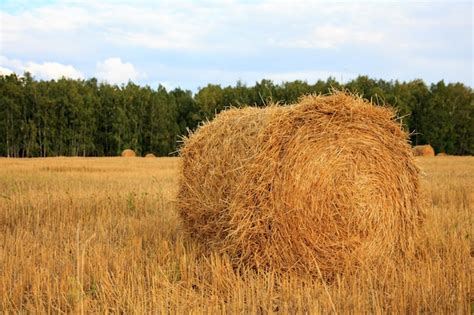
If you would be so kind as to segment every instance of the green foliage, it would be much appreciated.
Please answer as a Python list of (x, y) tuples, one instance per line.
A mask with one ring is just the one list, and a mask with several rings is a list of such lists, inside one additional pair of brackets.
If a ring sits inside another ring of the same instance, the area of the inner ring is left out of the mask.
[(201, 121), (211, 119), (218, 113), (228, 107), (265, 106), (273, 102), (292, 103), (304, 94), (313, 93), (327, 93), (334, 89), (344, 88), (362, 95), (380, 105), (390, 104), (396, 107), (406, 129), (410, 131), (413, 144), (431, 143), (436, 151), (451, 154), (474, 154), (474, 105), (472, 89), (460, 83), (448, 84), (441, 81), (428, 87), (421, 79), (407, 82), (376, 80), (362, 75), (342, 86), (333, 77), (325, 81), (320, 80), (313, 84), (303, 81), (284, 82), (279, 84), (264, 79), (252, 86), (247, 86), (239, 81), (233, 86), (222, 87), (211, 83), (195, 93), (177, 88), (168, 92), (162, 85), (153, 90), (148, 86), (142, 87), (130, 82), (121, 86), (99, 83), (96, 79), (82, 80), (65, 79), (46, 81), (36, 81), (27, 72), (21, 78), (15, 75), (0, 76), (0, 156), (27, 157), (64, 155), (69, 156), (115, 156), (127, 148), (134, 149), (140, 156), (150, 152), (159, 155), (167, 155), (176, 151), (179, 138), (197, 127)]

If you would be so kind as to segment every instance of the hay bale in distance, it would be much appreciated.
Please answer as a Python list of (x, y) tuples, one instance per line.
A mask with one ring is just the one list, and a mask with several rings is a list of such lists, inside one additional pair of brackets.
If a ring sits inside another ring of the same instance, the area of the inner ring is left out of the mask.
[(441, 152), (436, 155), (441, 157), (443, 156), (447, 156), (449, 155), (444, 152)]
[(410, 250), (418, 224), (423, 216), (419, 200), (419, 171), (413, 161), (407, 135), (395, 120), (394, 112), (388, 108), (376, 107), (364, 100), (342, 93), (328, 96), (307, 96), (294, 106), (281, 107), (234, 109), (221, 113), (211, 122), (203, 126), (186, 140), (181, 152), (183, 162), (178, 207), (184, 226), (189, 233), (210, 248), (229, 256), (234, 264), (260, 268), (269, 268), (280, 271), (315, 272), (319, 269), (326, 277), (360, 264), (367, 265), (382, 257), (391, 257)]
[(155, 158), (156, 157), (153, 153), (149, 153), (145, 155), (145, 158)]
[(136, 155), (135, 151), (134, 151), (130, 149), (125, 149), (127, 150), (122, 151), (121, 156), (124, 157), (136, 157)]
[(431, 157), (435, 156), (435, 152), (432, 146), (428, 144), (429, 145), (418, 145), (413, 147), (413, 154), (416, 156)]

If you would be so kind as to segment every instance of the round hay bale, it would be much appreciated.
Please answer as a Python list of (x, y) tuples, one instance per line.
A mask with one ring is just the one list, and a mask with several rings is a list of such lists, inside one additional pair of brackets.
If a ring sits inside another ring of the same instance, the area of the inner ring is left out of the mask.
[(413, 147), (413, 154), (416, 156), (429, 157), (433, 157), (435, 156), (435, 152), (432, 146), (428, 144), (429, 145), (418, 145)]
[(237, 184), (243, 177), (243, 173), (247, 171), (247, 165), (258, 150), (255, 141), (263, 125), (267, 124), (270, 117), (283, 109), (279, 107), (270, 107), (264, 110), (249, 107), (241, 109), (229, 109), (216, 116), (214, 120), (203, 125), (193, 134), (185, 140), (185, 144), (180, 151), (182, 159), (182, 172), (180, 188), (178, 195), (178, 209), (184, 225), (192, 237), (217, 248), (221, 248), (231, 228), (229, 225), (231, 217), (229, 206), (236, 194)]
[(156, 157), (153, 153), (149, 153), (145, 155), (145, 158), (156, 158)]
[(135, 151), (134, 151), (130, 149), (125, 149), (127, 150), (122, 151), (121, 156), (124, 157), (136, 157), (136, 155)]
[(279, 108), (232, 110), (218, 115), (215, 120), (202, 127), (186, 141), (181, 153), (183, 160), (183, 176), (179, 196), (179, 210), (185, 227), (192, 236), (204, 242), (209, 248), (229, 256), (236, 265), (243, 263), (248, 266), (282, 271), (321, 272), (328, 277), (360, 264), (367, 265), (380, 258), (395, 257), (411, 249), (417, 227), (423, 217), (419, 200), (419, 171), (413, 161), (407, 135), (396, 121), (393, 109), (375, 106), (359, 98), (341, 92), (328, 96), (307, 96), (294, 106)]
[(444, 152), (441, 152), (436, 155), (441, 157), (442, 156), (447, 156), (449, 155)]

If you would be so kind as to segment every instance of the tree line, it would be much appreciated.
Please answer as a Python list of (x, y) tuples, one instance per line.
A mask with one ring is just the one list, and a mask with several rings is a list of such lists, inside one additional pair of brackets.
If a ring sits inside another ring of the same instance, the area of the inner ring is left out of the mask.
[(134, 149), (140, 156), (150, 152), (162, 156), (176, 153), (181, 137), (197, 127), (203, 121), (211, 119), (219, 112), (227, 107), (256, 106), (262, 107), (272, 102), (293, 103), (302, 95), (310, 93), (327, 93), (334, 89), (345, 89), (360, 94), (378, 104), (390, 104), (396, 108), (404, 126), (410, 133), (412, 144), (431, 144), (437, 152), (461, 155), (474, 153), (474, 101), (472, 88), (459, 83), (446, 83), (442, 81), (429, 85), (420, 80), (406, 82), (377, 80), (363, 75), (342, 85), (333, 78), (320, 80), (313, 84), (303, 81), (284, 82), (279, 84), (264, 79), (252, 86), (248, 86), (239, 81), (233, 86), (208, 85), (199, 89), (196, 93), (178, 88), (168, 90), (161, 85), (154, 89), (148, 86), (142, 87), (131, 82), (120, 86), (99, 82), (94, 78), (86, 80), (59, 79), (47, 81), (35, 80), (28, 72), (21, 76), (14, 75), (0, 76), (0, 156), (20, 157), (75, 156), (117, 156), (126, 148)]

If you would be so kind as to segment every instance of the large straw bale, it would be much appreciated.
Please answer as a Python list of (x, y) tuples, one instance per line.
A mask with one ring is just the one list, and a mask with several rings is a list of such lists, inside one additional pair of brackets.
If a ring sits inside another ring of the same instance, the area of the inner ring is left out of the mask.
[(136, 155), (135, 151), (134, 151), (130, 149), (124, 149), (126, 150), (122, 151), (121, 156), (124, 157), (136, 157)]
[(203, 242), (211, 249), (229, 256), (235, 264), (286, 271), (320, 273), (329, 276), (361, 264), (366, 265), (383, 258), (399, 256), (411, 249), (416, 229), (422, 218), (419, 192), (418, 169), (414, 164), (406, 134), (395, 120), (395, 113), (389, 108), (377, 107), (359, 98), (341, 92), (328, 96), (306, 96), (296, 105), (283, 108), (273, 107), (262, 109), (231, 110), (218, 115), (215, 120), (203, 126), (186, 141), (181, 153), (183, 160), (183, 176), (179, 197), (179, 209), (185, 227), (192, 236)]
[(432, 157), (436, 156), (435, 155), (435, 152), (432, 146), (428, 144), (426, 145), (418, 145), (413, 147), (412, 149), (415, 156)]
[(266, 125), (271, 116), (283, 110), (283, 108), (273, 106), (264, 110), (250, 107), (242, 109), (229, 109), (219, 114), (214, 120), (203, 125), (192, 136), (185, 140), (185, 144), (180, 152), (182, 159), (182, 175), (178, 201), (180, 213), (185, 226), (192, 236), (210, 245), (218, 248), (222, 246), (231, 227), (229, 226), (230, 216), (229, 206), (235, 197), (237, 185), (248, 168), (248, 164), (257, 151), (256, 139), (263, 126)]

